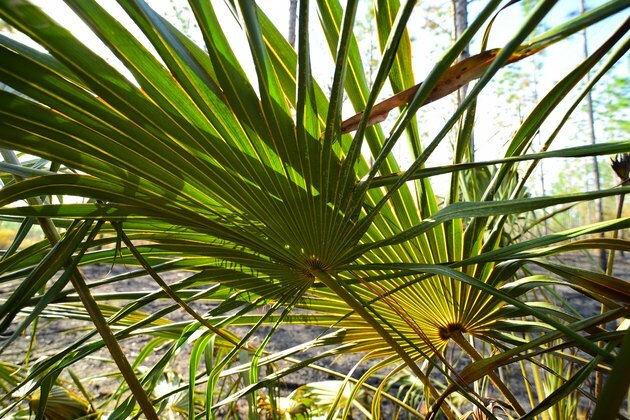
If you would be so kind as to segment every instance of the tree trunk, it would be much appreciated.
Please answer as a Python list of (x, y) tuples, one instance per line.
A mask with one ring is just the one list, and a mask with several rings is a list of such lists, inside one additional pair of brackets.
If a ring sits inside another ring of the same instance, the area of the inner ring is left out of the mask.
[[(589, 91), (586, 96), (587, 125), (587, 136), (591, 144), (596, 144), (596, 138), (594, 124), (594, 118), (591, 93)], [(593, 156), (592, 160), (594, 185), (596, 190), (601, 190), (599, 167), (597, 157)], [(604, 218), (603, 203), (602, 198), (595, 201), (595, 215), (598, 222), (603, 222)], [(607, 262), (606, 251), (602, 248), (599, 252), (600, 267), (605, 271), (606, 270)], [(582, 31), (583, 39), (583, 53), (585, 58), (588, 57), (588, 40), (586, 30)], [(585, 13), (585, 1), (581, 0), (581, 13)], [(587, 83), (590, 77), (587, 73), (586, 77)], [(599, 236), (604, 237), (603, 233)]]
[[(468, 25), (467, 18), (467, 0), (452, 0), (453, 7), (454, 13), (454, 39), (457, 40), (463, 33), (467, 29)], [(459, 58), (459, 61), (470, 57), (470, 53), (467, 45), (466, 47), (462, 52)], [(467, 86), (465, 84), (460, 90), (459, 96), (460, 101), (465, 95), (466, 90)]]
[[(467, 0), (452, 0), (454, 23), (454, 39), (457, 40), (468, 27), (467, 16)], [(464, 84), (457, 92), (456, 101), (458, 107), (466, 95), (468, 85)], [(470, 160), (474, 162), (474, 135), (471, 135), (469, 147)], [(460, 61), (470, 57), (470, 53), (468, 45), (467, 45), (459, 57), (458, 61)]]
[(291, 45), (291, 46), (295, 47), (296, 33), (297, 8), (297, 0), (290, 0), (289, 11), (289, 24), (288, 37), (288, 41)]

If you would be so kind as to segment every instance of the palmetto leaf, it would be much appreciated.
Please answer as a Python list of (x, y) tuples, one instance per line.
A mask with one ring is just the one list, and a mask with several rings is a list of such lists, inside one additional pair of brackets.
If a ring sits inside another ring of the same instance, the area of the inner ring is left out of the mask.
[[(545, 409), (582, 384), (592, 370), (609, 371), (626, 351), (615, 351), (620, 333), (607, 330), (606, 323), (627, 316), (628, 292), (622, 279), (549, 262), (542, 258), (578, 249), (628, 249), (628, 242), (620, 239), (587, 239), (588, 235), (628, 228), (628, 217), (501, 244), (513, 217), (539, 209), (625, 194), (629, 187), (534, 198), (525, 193), (525, 183), (538, 159), (587, 157), (628, 151), (628, 141), (546, 150), (579, 102), (574, 103), (540, 152), (529, 150), (535, 133), (573, 89), (610, 51), (609, 58), (580, 95), (584, 95), (628, 51), (627, 22), (609, 34), (607, 41), (551, 89), (509, 139), (506, 154), (468, 163), (463, 152), (473, 131), (475, 102), (502, 66), (529, 56), (628, 7), (628, 1), (611, 1), (533, 38), (532, 33), (556, 2), (542, 0), (502, 46), (455, 63), (462, 50), (480, 34), (502, 2), (487, 1), (465, 32), (435, 64), (423, 83), (414, 86), (409, 32), (415, 1), (377, 1), (376, 23), (382, 55), (373, 86), (369, 86), (354, 28), (360, 1), (317, 0), (318, 17), (336, 65), (330, 96), (311, 75), (310, 2), (300, 0), (299, 37), (295, 51), (254, 1), (227, 2), (247, 37), (256, 75), (248, 74), (213, 2), (189, 1), (205, 45), (199, 47), (142, 0), (118, 0), (120, 6), (149, 42), (142, 42), (96, 1), (66, 1), (121, 63), (113, 66), (27, 0), (0, 1), (0, 18), (45, 48), (45, 53), (0, 34), (0, 81), (14, 90), (0, 91), (0, 147), (21, 152), (21, 160), (0, 162), (5, 187), (0, 192), (0, 216), (21, 224), (20, 233), (0, 262), (0, 284), (16, 288), (0, 305), (1, 329), (20, 319), (10, 343), (37, 318), (90, 320), (83, 303), (100, 313), (117, 341), (144, 334), (153, 338), (132, 366), (136, 368), (158, 344), (168, 350), (140, 379), (146, 390), (153, 390), (178, 352), (190, 344), (188, 381), (161, 393), (152, 401), (158, 409), (172, 396), (185, 394), (189, 416), (212, 415), (219, 406), (249, 395), (250, 414), (255, 410), (253, 391), (275, 388), (281, 378), (331, 355), (354, 352), (379, 361), (345, 393), (333, 388), (330, 407), (355, 405), (359, 390), (373, 391), (372, 411), (377, 417), (385, 380), (376, 388), (365, 384), (384, 367), (411, 371), (424, 386), (424, 407), (439, 406), (450, 419), (456, 407), (443, 403), (456, 390), (489, 416), (484, 398), (467, 385), (488, 377), (519, 414)], [(576, 363), (582, 371), (538, 407), (524, 408), (494, 371), (517, 362), (539, 363), (540, 354)], [(37, 365), (10, 388), (49, 389), (60, 371), (104, 347), (92, 331)], [(478, 80), (435, 137), (424, 146), (415, 116), (423, 104), (445, 96), (472, 80)], [(566, 285), (609, 307), (610, 312), (587, 318), (537, 296), (552, 285)], [(267, 353), (276, 331), (290, 324), (324, 327), (337, 331), (288, 349)], [(125, 273), (83, 284), (75, 290), (64, 288), (74, 268), (103, 263), (131, 266)], [(466, 111), (467, 117), (452, 165), (426, 167), (428, 161)], [(18, 251), (18, 245), (36, 220), (56, 226), (64, 235), (55, 246), (43, 241)], [(101, 292), (100, 288), (149, 274), (161, 288), (118, 293)], [(133, 416), (138, 411), (122, 386), (112, 415)], [(446, 359), (445, 349), (459, 346), (473, 361), (464, 369)], [(413, 164), (408, 169), (392, 151), (401, 138), (409, 142)], [(448, 192), (437, 193), (430, 177), (451, 173), (454, 179)], [(376, 123), (402, 105), (401, 114), (389, 133)], [(84, 198), (81, 202), (20, 201), (52, 196)], [(397, 94), (377, 104), (377, 100), (387, 80)], [(342, 123), (345, 94), (357, 115)], [(189, 277), (169, 284), (161, 276), (178, 270)], [(531, 164), (523, 180), (514, 180), (519, 161)], [(420, 410), (388, 394), (389, 399), (416, 416)], [(192, 318), (175, 322), (170, 318), (182, 306)], [(530, 275), (533, 264), (558, 277)], [(267, 326), (258, 348), (247, 341)], [(149, 305), (167, 300), (169, 305), (154, 311)], [(196, 312), (194, 304), (212, 305), (206, 312)], [(459, 173), (475, 181), (474, 187), (460, 181)], [(315, 357), (302, 354), (312, 348), (320, 352)], [(570, 355), (569, 348), (587, 356)], [(290, 367), (274, 366), (289, 360)]]

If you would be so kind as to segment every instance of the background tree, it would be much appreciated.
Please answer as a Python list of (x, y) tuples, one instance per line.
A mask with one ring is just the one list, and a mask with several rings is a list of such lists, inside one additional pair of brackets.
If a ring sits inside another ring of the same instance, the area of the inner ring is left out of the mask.
[[(459, 39), (468, 26), (468, 10), (467, 0), (452, 0), (453, 10), (453, 16), (454, 38), (455, 40)], [(469, 47), (467, 45), (462, 52), (459, 59), (460, 60), (467, 59), (470, 55)], [(461, 98), (466, 94), (467, 85), (458, 90), (458, 103), (461, 102)]]
[(295, 34), (296, 29), (297, 13), (297, 6), (298, 0), (289, 0), (289, 14), (288, 37), (288, 41), (290, 45), (294, 47), (295, 46), (296, 32)]
[[(590, 91), (585, 97), (587, 120), (587, 138), (591, 144), (596, 144), (595, 124), (592, 97)], [(597, 159), (595, 156), (592, 161), (592, 173), (595, 189), (599, 190), (601, 188), (599, 164)], [(595, 218), (600, 222), (604, 220), (604, 216), (603, 201), (600, 199), (595, 202)], [(588, 56), (588, 40), (586, 28), (582, 33), (582, 41), (584, 58)], [(603, 248), (599, 253), (599, 259), (602, 270), (606, 271), (606, 263), (607, 259), (606, 252)], [(580, 5), (582, 14), (586, 11), (585, 0), (581, 0)], [(587, 75), (586, 80), (587, 82), (591, 76)]]

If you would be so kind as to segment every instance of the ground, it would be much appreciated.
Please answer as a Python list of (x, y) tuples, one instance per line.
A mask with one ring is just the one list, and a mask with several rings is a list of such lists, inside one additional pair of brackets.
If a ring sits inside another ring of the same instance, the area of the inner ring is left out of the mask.
[[(31, 363), (37, 359), (51, 355), (65, 348), (83, 335), (89, 330), (88, 323), (76, 320), (60, 319), (46, 319), (39, 322)], [(115, 368), (106, 350), (102, 350), (70, 367), (85, 382), (89, 392), (96, 401), (106, 398), (113, 390), (116, 382), (103, 373), (114, 371)], [(311, 339), (324, 330), (320, 328), (311, 328), (294, 326), (281, 329), (274, 336), (268, 347), (270, 351), (287, 348)], [(153, 290), (158, 288), (149, 276), (137, 279), (125, 280), (97, 288), (99, 293), (118, 292), (126, 292), (132, 290)], [(313, 369), (303, 369), (286, 377), (283, 384), (286, 393), (305, 383), (330, 379), (339, 379)], [(560, 294), (585, 315), (592, 315), (600, 311), (598, 303), (583, 298), (581, 294), (565, 287)], [(25, 352), (31, 339), (29, 331), (2, 354), (2, 360), (22, 365)], [(350, 370), (360, 359), (360, 355), (348, 355), (335, 359), (329, 358), (321, 361), (319, 365), (344, 373)], [(124, 271), (124, 268), (114, 268), (102, 266), (92, 266), (84, 269), (84, 273), (89, 280), (103, 279)], [(563, 256), (561, 263), (592, 269), (596, 263), (596, 259), (586, 254), (577, 253)], [(148, 341), (148, 338), (137, 337), (120, 342), (130, 361), (134, 359)], [(615, 265), (615, 276), (630, 281), (630, 255), (621, 255), (617, 254)], [(189, 348), (179, 353), (173, 368), (179, 371), (183, 378), (187, 377)], [(179, 310), (168, 317), (175, 321), (187, 319), (188, 315)], [(161, 349), (150, 356), (146, 364), (156, 362), (166, 349)], [(181, 272), (168, 276), (169, 282), (185, 278), (188, 274)], [(367, 365), (360, 365), (353, 376), (358, 377), (365, 372)], [(199, 305), (194, 308), (202, 314), (210, 307)], [(10, 291), (5, 289), (0, 289), (0, 298), (6, 298)], [(155, 310), (167, 304), (163, 302), (152, 306)]]

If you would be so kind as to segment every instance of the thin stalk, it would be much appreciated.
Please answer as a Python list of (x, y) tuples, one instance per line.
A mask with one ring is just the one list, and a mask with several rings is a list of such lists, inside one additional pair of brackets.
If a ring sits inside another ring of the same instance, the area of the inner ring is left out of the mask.
[[(606, 275), (611, 276), (613, 275), (613, 267), (615, 255), (615, 250), (611, 249), (609, 253), (606, 268)], [(616, 218), (618, 219), (622, 217), (625, 195), (619, 196)], [(619, 230), (615, 230), (612, 234), (612, 239), (617, 239), (619, 236)]]
[[(545, 393), (542, 382), (542, 379), (538, 370), (538, 366), (532, 365), (532, 372), (533, 372), (536, 389), (539, 399), (538, 403), (544, 399)], [(549, 413), (545, 410), (541, 415), (543, 420), (550, 420)]]
[[(437, 399), (441, 396), (438, 391), (433, 387), (428, 378), (416, 363), (412, 357), (408, 355), (405, 351), (399, 344), (371, 314), (348, 292), (331, 276), (327, 273), (319, 269), (313, 271), (312, 274), (325, 285), (334, 292), (344, 301), (372, 327), (400, 357), (419, 379), (429, 390), (432, 396)], [(451, 419), (455, 418), (453, 414), (448, 406), (444, 406), (442, 409), (447, 418)]]
[[(536, 403), (534, 398), (534, 394), (529, 380), (527, 380), (528, 375), (525, 363), (523, 361), (519, 361), (519, 366), (521, 370), (522, 376), (526, 379), (524, 382), (530, 405), (532, 408), (535, 407)], [(536, 367), (532, 367), (533, 370)]]
[(119, 232), (122, 240), (130, 251), (146, 271), (153, 279), (163, 289), (166, 294), (203, 326), (232, 344), (238, 346), (238, 342), (223, 331), (210, 323), (196, 312), (179, 297), (166, 282), (162, 279), (141, 254), (133, 244), (129, 238), (122, 230), (121, 225), (117, 224), (120, 228)]
[[(596, 372), (595, 389), (595, 397), (598, 399), (602, 391), (603, 385), (603, 374), (600, 370)], [(612, 276), (614, 267), (615, 249), (610, 249), (606, 266), (606, 275)], [(617, 219), (621, 218), (625, 196), (624, 194), (619, 197), (616, 217)], [(613, 239), (617, 239), (619, 235), (619, 230), (614, 230), (612, 236)], [(603, 314), (606, 310), (605, 306), (602, 302), (600, 310), (600, 314)], [(603, 342), (600, 342), (600, 346), (603, 346)]]
[[(91, 319), (95, 327), (109, 351), (113, 359), (139, 405), (142, 411), (149, 420), (158, 420), (157, 414), (148, 396), (140, 383), (123, 351), (106, 321), (88, 287), (82, 274), (79, 269), (75, 269), (70, 278), (72, 284)], [(60, 241), (60, 236), (52, 220), (48, 218), (41, 217), (37, 219), (47, 240), (53, 245)], [(0, 150), (5, 161), (18, 165), (21, 165), (14, 152), (6, 149)], [(38, 198), (31, 199), (38, 204), (42, 204), (42, 200)]]
[[(526, 412), (515, 397), (509, 390), (505, 384), (493, 370), (488, 375), (489, 378), (501, 393), (510, 403), (515, 411), (521, 416), (525, 415)], [(483, 356), (478, 353), (474, 346), (470, 344), (464, 336), (460, 332), (456, 332), (451, 337), (455, 343), (457, 343), (463, 351), (469, 355), (471, 359), (475, 362), (482, 360)]]
[(84, 279), (79, 270), (77, 268), (70, 279), (90, 317), (94, 325), (124, 378), (141, 409), (147, 418), (151, 420), (158, 420), (157, 414), (150, 400), (133, 370), (122, 349), (113, 334), (107, 321), (101, 312)]
[[(591, 144), (596, 144), (596, 141), (594, 115), (591, 91), (589, 90), (586, 95), (586, 111), (588, 119), (587, 130), (587, 135)], [(601, 190), (601, 178), (597, 156), (592, 156), (593, 177), (594, 185), (596, 190)], [(603, 198), (595, 201), (595, 215), (598, 222), (604, 222)], [(588, 58), (588, 40), (586, 27), (582, 32), (583, 55), (585, 59)], [(607, 270), (606, 265), (606, 254), (604, 248), (599, 251), (600, 266), (603, 270)], [(580, 5), (580, 13), (584, 14), (586, 10), (585, 4), (585, 0), (581, 0)], [(590, 81), (590, 72), (586, 72), (585, 79), (587, 83)], [(604, 237), (603, 232), (599, 237)]]

